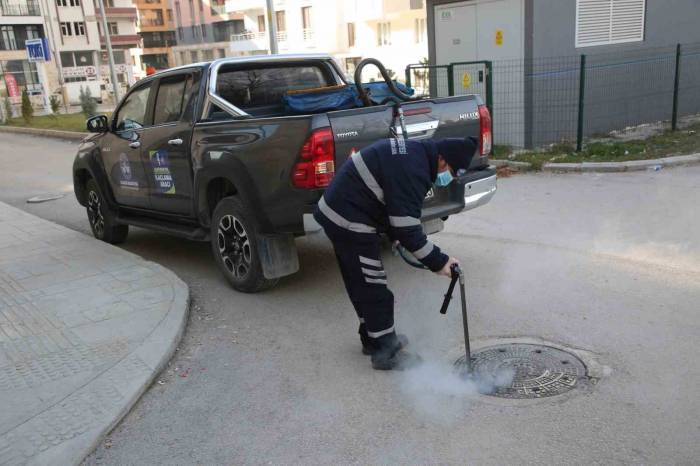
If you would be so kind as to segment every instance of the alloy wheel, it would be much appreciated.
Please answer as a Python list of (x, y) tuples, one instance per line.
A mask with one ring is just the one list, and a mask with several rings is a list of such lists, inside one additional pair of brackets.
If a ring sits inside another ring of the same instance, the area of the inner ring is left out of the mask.
[(242, 279), (248, 274), (252, 266), (252, 249), (248, 235), (242, 223), (234, 215), (225, 215), (219, 220), (218, 231), (218, 245), (222, 260), (227, 269), (235, 278)]
[(89, 191), (88, 196), (88, 204), (87, 208), (89, 220), (90, 223), (96, 236), (101, 238), (104, 234), (104, 217), (101, 211), (101, 201), (99, 195), (94, 191)]

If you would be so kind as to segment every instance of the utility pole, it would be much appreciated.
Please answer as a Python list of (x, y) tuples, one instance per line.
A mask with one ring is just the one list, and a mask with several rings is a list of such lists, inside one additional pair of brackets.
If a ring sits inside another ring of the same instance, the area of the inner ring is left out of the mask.
[(69, 108), (68, 95), (63, 74), (63, 70), (61, 61), (59, 51), (56, 45), (56, 38), (53, 26), (53, 19), (50, 5), (43, 0), (40, 1), (40, 8), (43, 10), (44, 24), (48, 26), (49, 32), (47, 36), (48, 40), (48, 44), (57, 68), (58, 77), (64, 109), (67, 113)]
[(114, 95), (114, 101), (115, 107), (119, 100), (118, 84), (116, 74), (113, 54), (106, 15), (106, 11), (103, 0), (98, 0), (100, 8), (102, 20), (102, 29), (105, 39), (109, 63), (110, 72)]
[(267, 8), (267, 16), (269, 33), (270, 53), (273, 54), (278, 54), (277, 37), (277, 29), (275, 13), (274, 9), (273, 0), (266, 0)]

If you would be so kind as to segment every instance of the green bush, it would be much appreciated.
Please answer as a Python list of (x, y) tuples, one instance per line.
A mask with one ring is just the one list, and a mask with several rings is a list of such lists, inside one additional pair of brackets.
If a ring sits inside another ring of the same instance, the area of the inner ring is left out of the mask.
[(82, 113), (88, 117), (93, 116), (96, 112), (97, 103), (93, 98), (89, 87), (84, 88), (81, 86), (80, 90), (79, 99)]
[(21, 110), (22, 116), (26, 123), (29, 124), (33, 117), (34, 110), (28, 94), (25, 88), (22, 92), (21, 106)]
[(60, 99), (55, 95), (51, 95), (49, 99), (49, 101), (52, 113), (54, 114), (58, 113), (60, 106)]
[(6, 96), (3, 101), (4, 108), (5, 120), (6, 123), (13, 117), (12, 104), (9, 98), (9, 97)]

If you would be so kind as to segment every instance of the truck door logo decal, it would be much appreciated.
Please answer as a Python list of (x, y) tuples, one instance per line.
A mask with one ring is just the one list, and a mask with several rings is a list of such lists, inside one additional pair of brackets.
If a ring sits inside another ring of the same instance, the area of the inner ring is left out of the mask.
[(138, 189), (139, 187), (138, 181), (132, 179), (133, 174), (129, 158), (125, 153), (121, 153), (119, 157), (119, 161), (120, 175), (119, 183), (122, 188), (129, 189)]
[(169, 165), (168, 153), (167, 150), (161, 149), (156, 151), (149, 151), (149, 156), (155, 182), (155, 190), (160, 193), (167, 194), (175, 194), (176, 192), (172, 176)]

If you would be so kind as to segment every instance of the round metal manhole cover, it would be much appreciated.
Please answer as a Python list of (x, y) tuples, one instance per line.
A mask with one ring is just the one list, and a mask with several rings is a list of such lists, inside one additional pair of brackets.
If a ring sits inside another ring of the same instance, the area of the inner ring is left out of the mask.
[[(482, 394), (499, 397), (516, 399), (539, 398), (558, 395), (570, 391), (587, 378), (587, 370), (582, 361), (571, 353), (548, 346), (516, 343), (488, 347), (472, 353), (472, 376), (478, 383), (479, 390)], [(459, 367), (464, 367), (464, 355), (454, 364)]]

